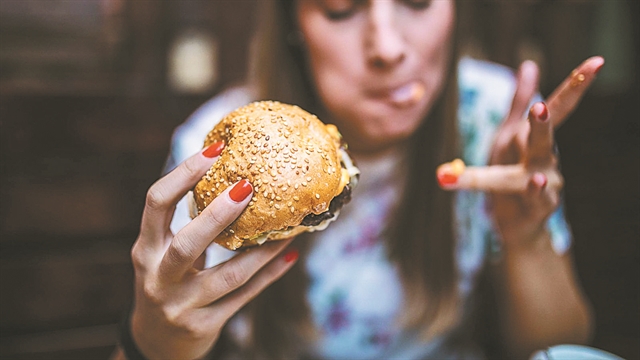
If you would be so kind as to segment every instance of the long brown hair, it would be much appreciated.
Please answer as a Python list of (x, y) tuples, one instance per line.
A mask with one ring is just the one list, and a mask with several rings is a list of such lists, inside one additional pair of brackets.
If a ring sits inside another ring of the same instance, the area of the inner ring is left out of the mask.
[[(387, 232), (389, 258), (399, 266), (405, 291), (405, 304), (400, 322), (403, 326), (421, 331), (426, 338), (442, 333), (456, 324), (459, 305), (457, 290), (457, 273), (454, 261), (454, 240), (452, 196), (439, 189), (434, 175), (437, 164), (453, 159), (458, 154), (456, 141), (457, 89), (456, 68), (457, 52), (454, 44), (445, 85), (440, 97), (411, 140), (411, 151), (408, 161), (409, 177), (402, 204)], [(322, 109), (308, 75), (303, 47), (298, 42), (294, 0), (264, 0), (260, 11), (261, 23), (255, 40), (250, 66), (251, 82), (259, 99), (269, 99), (296, 104), (314, 113), (320, 113)], [(251, 352), (244, 355), (260, 358), (294, 358), (300, 355), (300, 346), (314, 336), (305, 299), (305, 291), (308, 281), (302, 265), (298, 264), (282, 278), (257, 297), (246, 309), (251, 321)], [(304, 248), (309, 241), (296, 241), (296, 246)]]

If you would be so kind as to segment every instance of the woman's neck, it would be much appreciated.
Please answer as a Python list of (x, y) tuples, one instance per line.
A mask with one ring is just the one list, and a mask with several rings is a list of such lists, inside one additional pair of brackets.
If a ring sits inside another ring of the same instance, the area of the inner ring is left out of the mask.
[(355, 160), (356, 162), (371, 163), (377, 162), (386, 159), (394, 157), (403, 159), (409, 147), (406, 143), (403, 143), (395, 145), (369, 151), (355, 150), (350, 147), (349, 152)]

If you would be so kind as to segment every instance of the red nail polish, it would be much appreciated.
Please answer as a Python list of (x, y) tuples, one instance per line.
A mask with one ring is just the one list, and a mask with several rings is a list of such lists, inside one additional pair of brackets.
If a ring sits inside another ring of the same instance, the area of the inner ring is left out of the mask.
[(224, 141), (220, 141), (212, 144), (208, 147), (202, 152), (205, 157), (209, 158), (213, 158), (220, 155), (225, 146), (225, 145)]
[(439, 182), (441, 186), (453, 185), (457, 183), (458, 179), (459, 176), (456, 175), (452, 173), (450, 173), (446, 171), (442, 171), (437, 174), (438, 183)]
[(542, 103), (541, 104), (543, 108), (540, 113), (539, 115), (539, 119), (542, 121), (546, 121), (548, 118), (548, 110), (546, 104)]
[(537, 194), (541, 192), (546, 187), (547, 183), (547, 177), (543, 173), (537, 172), (532, 175), (532, 176), (529, 181), (528, 186), (529, 192), (533, 194)]
[(534, 176), (536, 180), (535, 180), (539, 185), (541, 189), (544, 189), (547, 185), (548, 180), (545, 174), (541, 173), (536, 173)]
[(299, 253), (297, 249), (291, 249), (291, 250), (287, 252), (284, 256), (284, 258), (285, 262), (290, 263), (298, 259), (299, 255)]
[(229, 196), (233, 201), (237, 202), (241, 202), (247, 198), (253, 191), (251, 184), (248, 180), (242, 178), (229, 192)]

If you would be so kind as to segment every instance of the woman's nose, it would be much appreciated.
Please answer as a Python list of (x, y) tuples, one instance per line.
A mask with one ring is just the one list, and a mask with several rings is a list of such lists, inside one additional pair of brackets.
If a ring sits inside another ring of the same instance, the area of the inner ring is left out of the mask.
[(402, 62), (406, 56), (404, 40), (399, 25), (394, 18), (393, 1), (373, 1), (369, 14), (369, 25), (366, 30), (365, 39), (365, 46), (368, 64), (377, 69), (387, 69), (392, 68)]

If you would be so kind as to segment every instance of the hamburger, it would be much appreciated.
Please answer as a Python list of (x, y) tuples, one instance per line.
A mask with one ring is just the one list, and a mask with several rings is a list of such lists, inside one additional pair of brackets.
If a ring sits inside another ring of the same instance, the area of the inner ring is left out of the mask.
[(350, 201), (351, 192), (358, 182), (359, 172), (348, 154), (347, 146), (335, 125), (323, 123), (315, 116), (297, 106), (273, 101), (262, 101), (243, 106), (226, 115), (209, 133), (204, 142), (204, 148), (217, 141), (225, 141), (225, 147), (217, 160), (194, 188), (191, 205), (192, 217), (196, 216), (229, 186), (242, 179), (246, 179), (252, 184), (254, 191), (252, 199), (238, 218), (212, 241), (232, 250), (263, 244), (267, 241), (290, 238), (304, 232), (323, 230), (336, 219), (343, 205)]

